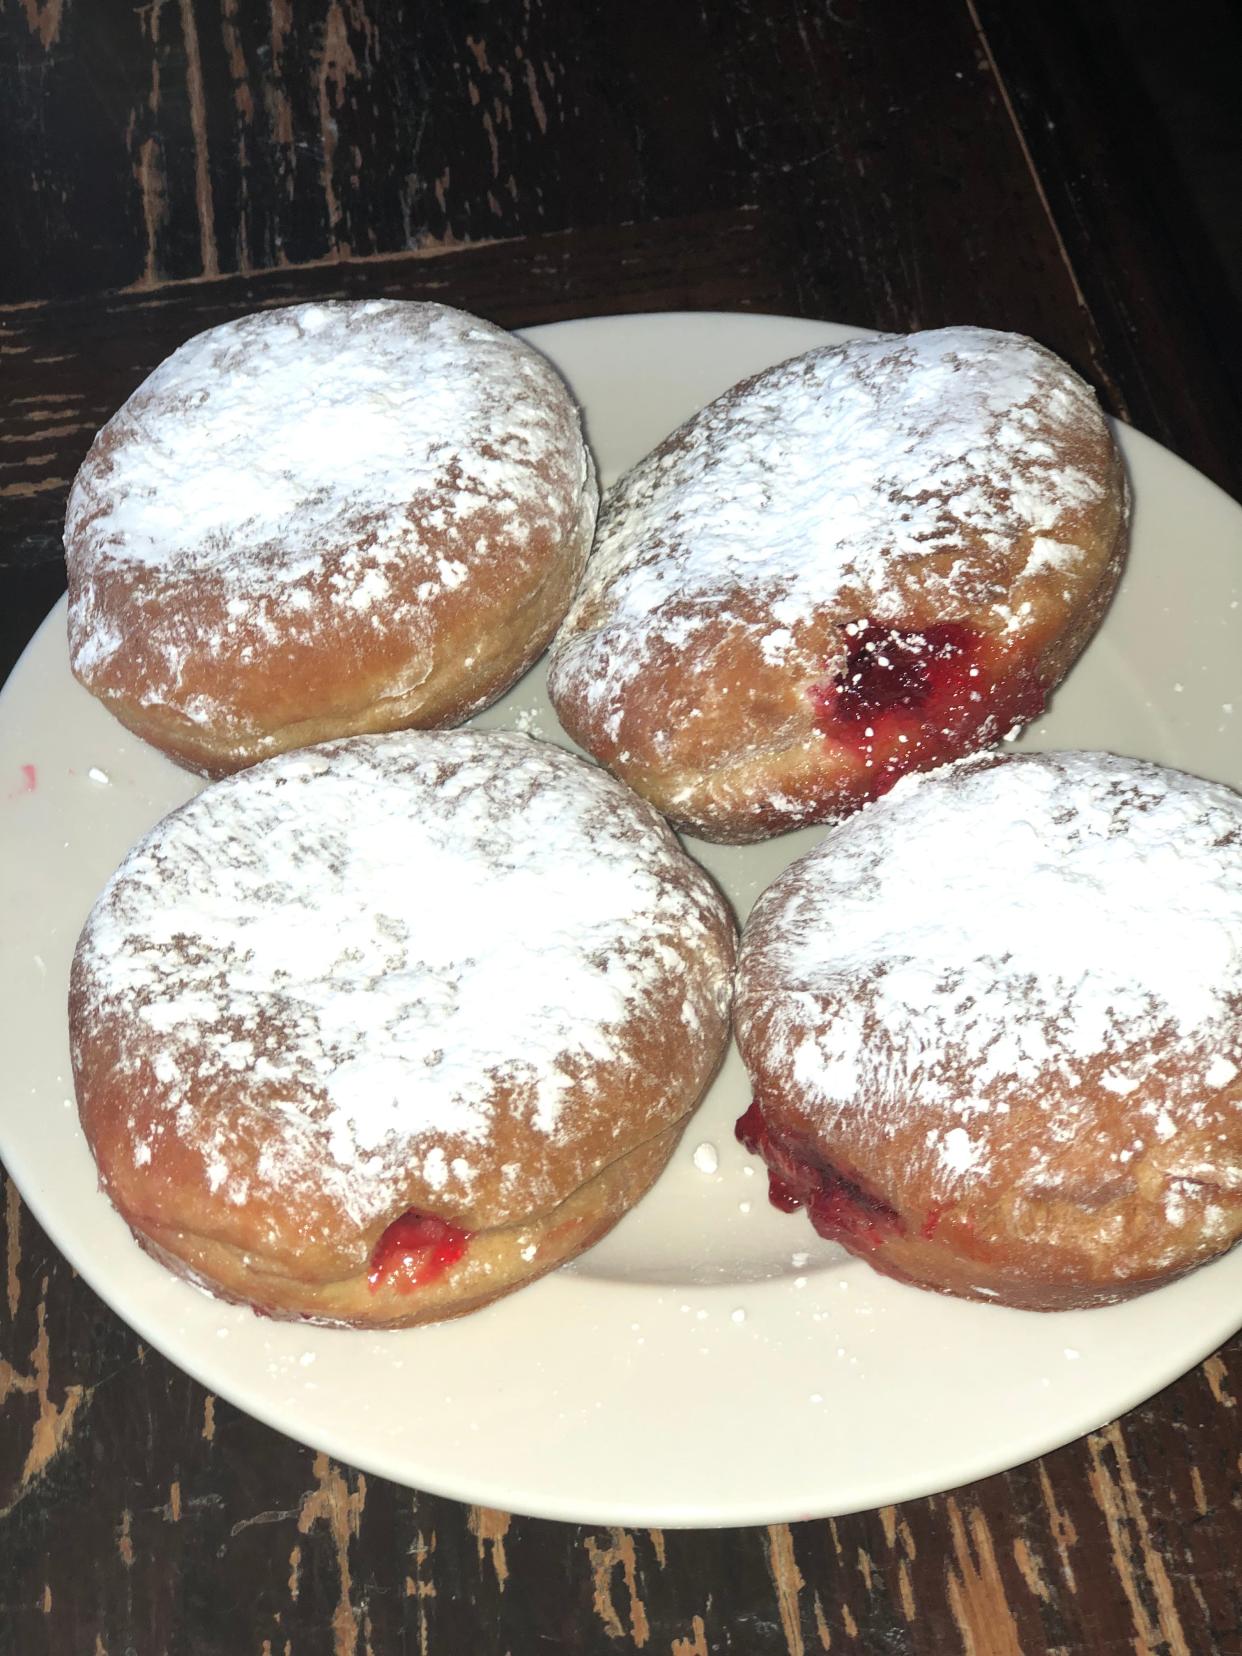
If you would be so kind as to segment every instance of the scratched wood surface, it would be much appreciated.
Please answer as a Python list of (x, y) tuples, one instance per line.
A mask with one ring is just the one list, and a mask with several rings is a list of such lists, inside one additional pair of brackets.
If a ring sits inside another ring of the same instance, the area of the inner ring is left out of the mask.
[[(1236, 211), (1242, 146), (1230, 98), (1242, 24), (1228, 0), (1191, 0), (1173, 33), (1155, 0), (1009, 6), (1005, 0), (770, 0), (731, 4), (399, 3), (394, 0), (4, 0), (0, 34), (0, 673), (63, 587), (58, 538), (66, 488), (94, 429), (173, 344), (229, 314), (312, 295), (387, 293), (447, 299), (511, 325), (607, 311), (689, 307), (776, 309), (895, 329), (965, 319), (1030, 331), (1074, 361), (1115, 410), (1242, 495), (1242, 256)], [(374, 1480), (252, 1422), (144, 1348), (62, 1261), (6, 1182), (0, 1307), (0, 1654), (275, 1656), (659, 1651), (674, 1656), (802, 1656), (823, 1651), (1194, 1655), (1242, 1651), (1242, 1468), (1238, 1430), (1242, 1340), (1123, 1420), (1031, 1465), (944, 1496), (849, 1518), (722, 1533), (599, 1530), (474, 1509)]]

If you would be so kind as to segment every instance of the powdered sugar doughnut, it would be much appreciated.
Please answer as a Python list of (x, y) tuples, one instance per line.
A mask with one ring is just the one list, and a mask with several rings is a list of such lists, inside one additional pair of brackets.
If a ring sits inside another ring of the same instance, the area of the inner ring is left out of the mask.
[(1229, 1248), (1242, 1232), (1242, 801), (1232, 790), (1147, 763), (1093, 754), (975, 757), (901, 783), (792, 866), (761, 899), (744, 933), (735, 1025), (757, 1098), (738, 1135), (768, 1161), (777, 1206), (808, 1206), (815, 1227), (889, 1274), (938, 1290), (1038, 1309), (1103, 1304), (1156, 1286)]
[(1126, 487), (1118, 453), (1091, 390), (1052, 354), (1022, 337), (969, 327), (900, 336), (878, 336), (815, 350), (739, 384), (670, 436), (608, 493), (585, 579), (552, 651), (549, 691), (568, 733), (683, 827), (713, 840), (745, 841), (844, 815), (903, 775), (989, 744), (1037, 713), (1099, 624), (1119, 574), (1126, 538)]
[(242, 318), (193, 338), (156, 369), (98, 436), (71, 489), (66, 526), (71, 662), (76, 675), (125, 725), (191, 768), (218, 775), (284, 749), (357, 732), (456, 724), (505, 691), (544, 649), (568, 605), (591, 541), (598, 493), (577, 410), (556, 371), (532, 349), (496, 327), (440, 305), (377, 301), (301, 305)]
[(210, 788), (158, 825), (128, 856), (96, 904), (75, 953), (70, 1030), (80, 1115), (106, 1191), (145, 1248), (214, 1291), (279, 1316), (372, 1326), (410, 1324), (470, 1311), (581, 1252), (621, 1218), (661, 1171), (718, 1063), (727, 1035), (735, 934), (724, 900), (651, 809), (584, 760), (521, 735), (462, 732), (361, 737), (280, 756)]

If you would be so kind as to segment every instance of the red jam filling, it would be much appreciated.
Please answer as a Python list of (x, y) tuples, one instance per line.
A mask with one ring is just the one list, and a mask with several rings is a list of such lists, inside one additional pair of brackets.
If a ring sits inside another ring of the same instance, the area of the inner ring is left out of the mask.
[(467, 1251), (471, 1233), (451, 1223), (410, 1209), (388, 1226), (381, 1236), (373, 1252), (368, 1278), (372, 1291), (386, 1285), (402, 1292), (409, 1292), (439, 1277)]
[(769, 1200), (784, 1213), (805, 1206), (814, 1229), (826, 1239), (841, 1242), (854, 1249), (879, 1247), (889, 1236), (905, 1234), (905, 1224), (894, 1208), (806, 1148), (772, 1134), (757, 1096), (745, 1114), (736, 1122), (735, 1134), (746, 1149), (764, 1159), (769, 1169)]
[(929, 768), (969, 750), (985, 728), (997, 738), (1013, 725), (1027, 722), (1042, 712), (1047, 695), (1030, 662), (1015, 661), (1001, 642), (956, 623), (936, 624), (920, 630), (895, 628), (867, 617), (846, 627), (848, 659), (833, 680), (811, 687), (819, 729), (831, 740), (853, 751), (870, 774), (868, 794), (880, 795), (908, 770)]

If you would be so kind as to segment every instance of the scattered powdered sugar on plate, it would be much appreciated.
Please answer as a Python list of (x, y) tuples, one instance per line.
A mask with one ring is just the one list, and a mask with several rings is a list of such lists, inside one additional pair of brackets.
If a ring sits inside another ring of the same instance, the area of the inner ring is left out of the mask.
[[(1189, 1139), (1242, 1066), (1242, 800), (1229, 789), (1144, 762), (1103, 755), (976, 756), (902, 782), (835, 830), (760, 898), (744, 941), (739, 983), (739, 1036), (763, 1023), (765, 1050), (826, 1121), (870, 1110), (891, 1126), (924, 1123), (926, 1153), (944, 1188), (988, 1173), (990, 1146), (1006, 1133), (1005, 1115), (1037, 1101), (1041, 1126), (1022, 1149), (1030, 1180), (1038, 1182), (1058, 1148), (1092, 1136), (1141, 1133), (1109, 1152), (1118, 1166), (1157, 1146), (1165, 1173), (1191, 1175)], [(1236, 1130), (1217, 1139), (1212, 1179), (1242, 1182)], [(1111, 1126), (1091, 1103), (1092, 1093), (1113, 1100)]]
[[(1091, 390), (1053, 355), (1025, 338), (974, 328), (950, 328), (904, 336), (879, 336), (821, 348), (768, 370), (709, 405), (620, 480), (605, 499), (588, 573), (553, 653), (553, 694), (573, 689), (593, 710), (608, 710), (655, 653), (692, 649), (695, 634), (737, 611), (736, 594), (762, 595), (763, 660), (778, 663), (795, 648), (795, 629), (851, 593), (856, 612), (886, 621), (899, 618), (894, 570), (918, 569), (930, 600), (940, 597), (946, 620), (979, 606), (996, 606), (1018, 580), (1076, 566), (1083, 554), (1072, 533), (1072, 514), (1101, 499), (1100, 476), (1067, 461), (1064, 443), (1102, 438), (1105, 425)], [(1022, 626), (1020, 606), (1009, 625)]]
[[(412, 1165), (428, 1190), (468, 1201), (481, 1156), (493, 1155), (498, 1109), (521, 1123), (535, 1148), (581, 1126), (564, 1119), (593, 1065), (624, 1061), (626, 1025), (679, 1005), (691, 1048), (710, 1014), (717, 1029), (731, 990), (724, 901), (650, 810), (602, 772), (560, 749), (511, 733), (458, 732), (361, 738), (290, 753), (213, 786), (157, 826), (128, 856), (99, 899), (80, 941), (74, 976), (77, 1027), (93, 1032), (115, 1021), (120, 1062), (155, 1103), (153, 1136), (170, 1135), (201, 1152), (209, 1185), (240, 1204), (256, 1176), (268, 1191), (321, 1183), (359, 1226), (387, 1212)], [(256, 1166), (240, 1173), (231, 1090), (261, 1112), (265, 1142)], [(153, 1145), (139, 1135), (134, 1159), (149, 1160)], [(538, 1165), (520, 1171), (537, 1188)]]
[(703, 1141), (694, 1147), (692, 1158), (694, 1167), (702, 1174), (711, 1175), (717, 1172), (719, 1164), (719, 1156), (716, 1146), (710, 1141)]

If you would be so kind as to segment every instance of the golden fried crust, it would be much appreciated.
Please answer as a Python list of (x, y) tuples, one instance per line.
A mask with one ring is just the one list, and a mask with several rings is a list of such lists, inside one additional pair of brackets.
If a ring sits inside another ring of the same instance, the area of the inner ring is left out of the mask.
[[(1211, 1098), (1194, 1128), (1179, 1130), (1175, 1146), (1145, 1139), (1143, 1150), (1133, 1152), (1136, 1119), (1159, 1114), (1170, 1078), (1185, 1084), (1185, 1058), (1152, 1069), (1142, 1091), (1122, 1100), (1098, 1081), (1110, 1062), (1101, 1058), (1083, 1075), (1076, 1107), (1088, 1128), (1050, 1157), (1039, 1181), (1032, 1180), (1028, 1147), (1046, 1141), (1046, 1100), (1040, 1089), (1007, 1092), (1004, 1127), (987, 1129), (989, 1173), (947, 1196), (927, 1151), (928, 1118), (915, 1109), (906, 1123), (873, 1125), (865, 1111), (827, 1123), (800, 1095), (789, 1066), (765, 1046), (763, 1017), (751, 1018), (748, 1001), (739, 1006), (739, 1045), (770, 1129), (813, 1161), (831, 1167), (896, 1213), (899, 1227), (833, 1237), (876, 1269), (899, 1280), (947, 1294), (1034, 1310), (1073, 1309), (1118, 1302), (1170, 1282), (1223, 1253), (1242, 1235), (1242, 1083), (1236, 1080)], [(806, 1034), (839, 1016), (840, 1007), (827, 1000), (807, 1009)], [(962, 1067), (962, 1095), (969, 1095), (972, 1077)]]
[[(585, 581), (553, 649), (549, 691), (568, 734), (687, 831), (712, 839), (745, 843), (809, 822), (837, 820), (909, 769), (924, 769), (997, 740), (1042, 705), (1099, 626), (1121, 572), (1128, 538), (1128, 496), (1120, 455), (1092, 395), (1064, 364), (1028, 341), (972, 328), (828, 347), (743, 382), (666, 440), (608, 494)], [(901, 716), (843, 724), (832, 710), (837, 688), (851, 673), (852, 632), (862, 622), (906, 637), (949, 625), (973, 639), (984, 693), (973, 709), (932, 701)]]
[(385, 1227), (375, 1226), (349, 1260), (310, 1249), (285, 1262), (262, 1249), (246, 1249), (244, 1236), (234, 1239), (164, 1224), (152, 1210), (152, 1190), (139, 1190), (140, 1208), (127, 1208), (119, 1183), (105, 1179), (104, 1188), (142, 1247), (167, 1268), (224, 1299), (249, 1305), (261, 1315), (352, 1327), (397, 1328), (444, 1320), (474, 1312), (575, 1258), (601, 1240), (644, 1195), (665, 1168), (684, 1131), (684, 1118), (620, 1157), (580, 1185), (552, 1210), (471, 1232), (466, 1253), (444, 1274), (410, 1289), (397, 1275), (372, 1286), (368, 1265)]
[[(883, 1272), (934, 1290), (1037, 1310), (1110, 1303), (1159, 1286), (1223, 1252), (1242, 1234), (1242, 1019), (1237, 944), (1242, 935), (1242, 804), (1229, 790), (1134, 761), (1089, 755), (981, 756), (909, 782), (841, 827), (766, 894), (744, 936), (735, 1013), (738, 1041), (775, 1151), (764, 1154), (779, 1175), (846, 1180), (845, 1223), (821, 1227)], [(918, 865), (925, 859), (926, 895), (918, 894)]]
[[(78, 679), (127, 727), (193, 770), (220, 776), (274, 753), (347, 734), (456, 725), (503, 693), (542, 653), (569, 604), (591, 543), (598, 492), (577, 409), (557, 374), (527, 345), (442, 305), (371, 303), (300, 306), (241, 319), (191, 341), (156, 371), (100, 433), (75, 482), (66, 523), (71, 660)], [(238, 475), (221, 477), (221, 447)]]
[[(657, 1175), (716, 1070), (726, 1041), (736, 937), (725, 902), (652, 810), (603, 773), (559, 749), (512, 734), (461, 732), (357, 738), (269, 761), (207, 790), (136, 846), (96, 905), (76, 951), (69, 998), (73, 1061), (80, 1117), (107, 1193), (139, 1238), (222, 1292), (280, 1314), (377, 1325), (422, 1321), (471, 1308), (572, 1256), (612, 1225)], [(412, 1294), (367, 1283), (377, 1242), (409, 1210), (471, 1233), (465, 1257)]]

